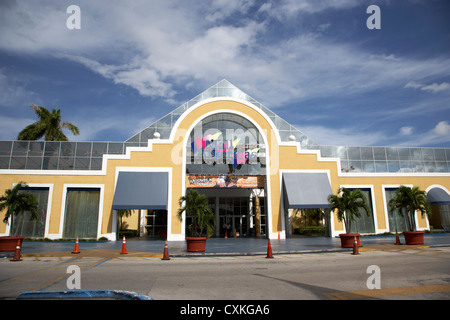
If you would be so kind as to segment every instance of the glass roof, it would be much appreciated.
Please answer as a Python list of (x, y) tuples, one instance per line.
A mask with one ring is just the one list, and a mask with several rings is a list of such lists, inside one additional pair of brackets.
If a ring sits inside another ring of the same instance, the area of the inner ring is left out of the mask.
[(222, 80), (213, 86), (177, 108), (157, 121), (124, 142), (59, 142), (37, 141), (0, 141), (0, 169), (31, 170), (101, 170), (103, 155), (108, 154), (125, 154), (127, 147), (143, 147), (148, 145), (148, 139), (153, 139), (155, 131), (159, 133), (161, 139), (168, 139), (175, 123), (183, 113), (197, 103), (209, 98), (224, 97), (238, 98), (249, 102), (266, 113), (275, 125), (283, 142), (290, 141), (290, 136), (295, 136), (295, 141), (299, 142), (302, 149), (319, 150), (322, 157), (340, 159), (341, 171), (347, 173), (367, 172), (372, 173), (399, 173), (450, 172), (450, 148), (399, 147), (365, 146), (335, 146), (319, 145), (297, 129), (226, 80)]
[(210, 98), (225, 97), (238, 98), (250, 102), (265, 113), (273, 122), (277, 128), (280, 135), (281, 141), (290, 141), (290, 136), (295, 137), (295, 141), (300, 142), (301, 147), (307, 149), (318, 149), (320, 146), (307, 136), (257, 101), (239, 89), (228, 81), (224, 79), (174, 110), (132, 137), (125, 142), (139, 143), (139, 145), (143, 145), (147, 143), (148, 139), (152, 139), (155, 132), (159, 133), (161, 139), (168, 139), (175, 123), (184, 112), (199, 102), (203, 101)]

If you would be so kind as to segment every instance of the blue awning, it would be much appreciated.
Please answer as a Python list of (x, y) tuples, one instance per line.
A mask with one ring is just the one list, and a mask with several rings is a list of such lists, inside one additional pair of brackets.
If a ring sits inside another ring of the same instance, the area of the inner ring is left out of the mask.
[(284, 195), (285, 195), (285, 206), (290, 209), (297, 208), (295, 209), (318, 208), (329, 208), (328, 197), (332, 192), (330, 182), (327, 173), (314, 173), (302, 172), (300, 173), (283, 173), (282, 179)]
[(427, 192), (427, 196), (428, 200), (431, 205), (449, 205), (450, 203), (450, 196), (447, 192), (440, 188), (432, 188), (431, 190)]
[(112, 208), (116, 210), (125, 209), (142, 209), (167, 210), (168, 194), (168, 172), (119, 172), (114, 197)]

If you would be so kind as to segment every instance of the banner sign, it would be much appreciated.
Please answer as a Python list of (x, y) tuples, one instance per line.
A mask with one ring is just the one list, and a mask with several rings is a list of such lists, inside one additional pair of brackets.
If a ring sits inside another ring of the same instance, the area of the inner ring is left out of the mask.
[(186, 187), (189, 188), (264, 188), (264, 176), (236, 176), (220, 175), (216, 176), (196, 175), (188, 175), (186, 178)]

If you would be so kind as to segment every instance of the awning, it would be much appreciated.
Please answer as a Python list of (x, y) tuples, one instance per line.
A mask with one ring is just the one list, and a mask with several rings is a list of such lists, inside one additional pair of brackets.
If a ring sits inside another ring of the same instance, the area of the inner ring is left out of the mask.
[(283, 173), (282, 180), (286, 206), (291, 209), (296, 208), (296, 209), (309, 208), (329, 208), (328, 197), (332, 192), (330, 182), (326, 173), (301, 173)]
[(143, 209), (166, 210), (167, 208), (168, 194), (168, 172), (119, 172), (114, 197), (112, 208), (116, 210), (125, 209)]
[(450, 196), (447, 192), (442, 189), (438, 188), (432, 188), (431, 190), (427, 192), (427, 196), (428, 200), (431, 205), (449, 205), (450, 203)]

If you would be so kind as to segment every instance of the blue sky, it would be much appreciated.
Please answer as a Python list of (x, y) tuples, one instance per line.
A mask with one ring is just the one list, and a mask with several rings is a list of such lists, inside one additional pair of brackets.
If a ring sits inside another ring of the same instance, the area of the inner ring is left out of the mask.
[[(0, 8), (0, 140), (14, 140), (21, 129), (36, 120), (30, 104), (62, 109), (63, 120), (75, 123), (80, 129), (80, 136), (67, 135), (74, 141), (124, 141), (153, 122), (222, 79), (226, 79), (279, 115), (320, 144), (450, 147), (450, 2), (445, 0), (364, 1), (348, 0), (292, 0), (272, 1), (238, 0), (121, 1), (53, 0), (31, 1), (1, 0)], [(369, 30), (366, 25), (368, 5), (379, 5), (381, 12), (381, 30)], [(69, 30), (65, 24), (68, 18), (67, 7), (74, 4), (81, 8), (81, 30)]]

